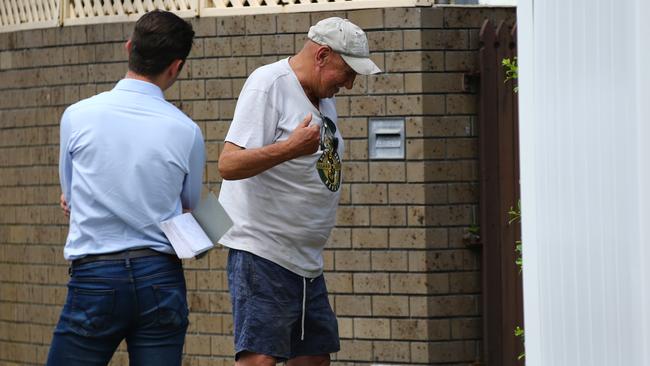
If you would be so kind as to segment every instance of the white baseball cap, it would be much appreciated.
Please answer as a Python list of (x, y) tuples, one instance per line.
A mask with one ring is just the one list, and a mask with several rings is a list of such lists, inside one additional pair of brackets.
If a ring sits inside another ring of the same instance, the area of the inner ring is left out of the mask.
[(369, 50), (367, 38), (363, 30), (359, 27), (348, 20), (337, 17), (330, 17), (320, 21), (309, 29), (308, 38), (321, 45), (326, 45), (339, 54), (352, 69), (359, 74), (366, 75), (382, 72), (373, 61), (369, 58)]

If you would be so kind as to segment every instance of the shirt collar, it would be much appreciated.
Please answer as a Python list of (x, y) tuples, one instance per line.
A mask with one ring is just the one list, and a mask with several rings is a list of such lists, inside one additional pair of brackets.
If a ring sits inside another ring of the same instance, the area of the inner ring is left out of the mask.
[(126, 78), (119, 81), (116, 85), (114, 89), (118, 90), (122, 90), (135, 92), (153, 96), (158, 97), (164, 99), (163, 91), (156, 85), (152, 83), (146, 81), (135, 79), (130, 78)]

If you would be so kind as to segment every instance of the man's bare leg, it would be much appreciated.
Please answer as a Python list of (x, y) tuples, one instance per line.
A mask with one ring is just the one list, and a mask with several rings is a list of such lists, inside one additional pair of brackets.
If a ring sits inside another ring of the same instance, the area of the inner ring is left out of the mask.
[(329, 353), (324, 355), (308, 356), (301, 356), (291, 359), (287, 362), (287, 366), (330, 366), (330, 357)]
[(244, 351), (240, 355), (239, 359), (235, 363), (236, 366), (276, 366), (276, 358), (266, 355), (249, 352)]

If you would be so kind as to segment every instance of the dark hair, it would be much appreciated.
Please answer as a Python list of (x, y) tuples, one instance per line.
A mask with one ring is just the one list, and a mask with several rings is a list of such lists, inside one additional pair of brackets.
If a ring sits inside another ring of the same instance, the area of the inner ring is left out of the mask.
[(173, 13), (159, 10), (154, 10), (143, 15), (136, 23), (131, 39), (132, 46), (129, 58), (129, 70), (144, 76), (155, 76), (161, 73), (175, 60), (180, 59), (185, 61), (191, 49), (194, 33), (191, 25)]

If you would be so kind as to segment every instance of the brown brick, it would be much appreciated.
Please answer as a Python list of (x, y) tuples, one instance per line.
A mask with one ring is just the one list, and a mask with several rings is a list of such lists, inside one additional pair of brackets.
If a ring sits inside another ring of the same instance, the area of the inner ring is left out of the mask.
[(372, 346), (373, 342), (364, 340), (341, 340), (341, 349), (336, 355), (337, 360), (369, 361), (373, 359), (372, 354)]
[(388, 248), (388, 230), (380, 228), (353, 228), (352, 231), (352, 243), (354, 248)]
[(189, 80), (185, 81), (180, 81), (180, 92), (184, 100), (201, 99), (205, 97), (205, 85), (204, 80)]
[(407, 50), (421, 49), (428, 50), (446, 50), (469, 49), (469, 34), (467, 30), (458, 30), (436, 29), (434, 30), (410, 31), (404, 31), (404, 49)]
[(344, 155), (343, 160), (368, 160), (368, 140), (364, 139), (360, 140), (357, 139), (353, 140), (347, 140), (346, 143), (347, 146)]
[(247, 74), (250, 74), (258, 68), (262, 66), (270, 64), (276, 62), (279, 57), (271, 55), (272, 56), (250, 57), (246, 57), (246, 66)]
[(369, 46), (370, 51), (375, 51), (402, 50), (403, 46), (403, 35), (402, 31), (375, 31), (367, 33)]
[(235, 351), (234, 350), (233, 337), (229, 335), (216, 335), (211, 337), (211, 355), (234, 355)]
[(462, 160), (456, 160), (452, 161), (432, 161), (424, 163), (424, 171), (425, 175), (424, 179), (431, 182), (450, 181), (472, 181), (476, 180), (478, 175), (477, 168), (477, 162), (469, 160), (464, 161)]
[(230, 35), (243, 35), (246, 31), (246, 27), (245, 23), (246, 17), (219, 17), (217, 20), (217, 33), (219, 36)]
[(293, 54), (295, 49), (294, 44), (294, 36), (291, 34), (277, 34), (275, 35), (268, 35), (262, 36), (261, 40), (262, 46), (262, 54), (267, 55), (289, 55)]
[(218, 118), (219, 114), (218, 109), (218, 105), (212, 101), (195, 101), (193, 104), (193, 113), (191, 118), (195, 120), (214, 120)]
[(372, 204), (387, 203), (387, 186), (384, 184), (353, 184), (352, 187), (352, 203), (357, 204)]
[(409, 302), (407, 296), (385, 296), (377, 295), (372, 297), (372, 313), (374, 317), (381, 316), (388, 316), (392, 317), (401, 316), (409, 316)]
[(408, 226), (425, 226), (426, 211), (425, 206), (410, 206), (406, 209), (408, 210), (407, 215), (407, 220)]
[(408, 342), (384, 341), (373, 341), (373, 354), (376, 360), (380, 360), (384, 362), (408, 362), (410, 357), (410, 347)]
[(426, 197), (425, 184), (397, 183), (388, 185), (388, 202), (391, 204), (423, 204), (427, 203)]
[(332, 229), (326, 247), (329, 248), (351, 248), (351, 229), (347, 228), (340, 228), (336, 227)]
[(384, 115), (386, 112), (386, 102), (385, 97), (381, 96), (360, 96), (358, 97), (351, 97), (350, 100), (351, 104), (350, 107), (350, 114), (353, 116), (369, 116)]
[(368, 169), (368, 162), (349, 162), (344, 161), (342, 167), (342, 178), (344, 182), (367, 182), (369, 178)]
[[(405, 206), (375, 206), (371, 208), (371, 224), (374, 226), (405, 226), (407, 221), (407, 212)], [(388, 241), (386, 239), (386, 246), (388, 245)]]
[(336, 224), (342, 226), (368, 226), (370, 222), (369, 211), (369, 207), (365, 206), (340, 206), (337, 211), (337, 217)]
[(454, 271), (466, 269), (466, 264), (464, 258), (466, 254), (462, 251), (454, 250), (437, 250), (435, 251), (413, 251), (409, 252), (409, 271), (418, 272), (445, 271)]
[(483, 8), (479, 7), (474, 8), (468, 7), (444, 7), (444, 28), (480, 28), (485, 20), (486, 18), (492, 20), (493, 23), (498, 23), (503, 20), (510, 24), (514, 23), (515, 7), (506, 7), (498, 9)]
[(392, 339), (405, 340), (443, 340), (450, 339), (450, 321), (446, 319), (429, 320), (425, 319), (391, 319), (391, 333)]
[(407, 268), (407, 253), (400, 251), (372, 251), (371, 256), (371, 263), (372, 270), (379, 271), (385, 270), (396, 271), (405, 271)]
[(350, 273), (328, 272), (325, 277), (329, 293), (333, 294), (342, 293), (351, 293), (353, 290), (353, 283), (352, 274)]
[(366, 318), (354, 318), (354, 337), (357, 339), (390, 339), (390, 322), (388, 319)]
[(239, 76), (243, 77), (247, 76), (246, 67), (246, 58), (240, 57), (235, 58), (223, 58), (218, 60), (219, 66), (219, 74), (223, 77), (230, 77)]
[(339, 336), (342, 338), (351, 338), (354, 336), (353, 329), (353, 319), (351, 318), (337, 317), (338, 328), (339, 332)]
[(340, 96), (347, 95), (363, 95), (367, 94), (368, 76), (362, 75), (357, 75), (354, 81), (352, 89), (342, 88), (340, 89), (337, 95), (337, 105), (340, 98)]
[(477, 293), (481, 291), (481, 278), (479, 272), (460, 272), (456, 273), (450, 273), (450, 293)]
[(261, 36), (243, 36), (241, 37), (231, 37), (232, 47), (232, 56), (240, 56), (259, 55), (262, 49), (261, 46)]
[(478, 143), (477, 139), (473, 138), (459, 138), (455, 139), (448, 139), (446, 146), (446, 157), (450, 159), (475, 158), (478, 158)]
[(446, 96), (446, 108), (447, 114), (451, 115), (456, 114), (476, 114), (478, 107), (477, 102), (477, 98), (475, 95), (467, 94), (450, 94)]
[(385, 23), (387, 28), (418, 28), (421, 26), (421, 22), (422, 12), (421, 8), (386, 8), (385, 15)]
[(370, 251), (354, 250), (356, 251), (335, 251), (335, 269), (338, 271), (365, 271), (370, 270)]
[(336, 295), (335, 300), (335, 313), (339, 316), (371, 316), (371, 296), (349, 295)]
[(449, 275), (445, 273), (422, 274), (416, 273), (407, 273), (403, 274), (399, 273), (390, 274), (391, 288), (391, 293), (396, 294), (426, 294), (431, 293), (436, 294), (449, 292), (450, 286)]
[(385, 60), (386, 64), (385, 69), (386, 72), (428, 71), (442, 71), (444, 68), (444, 53), (435, 51), (424, 52), (422, 51), (405, 51), (401, 52), (387, 52), (385, 55)]
[(473, 51), (446, 51), (445, 54), (445, 71), (473, 71), (478, 69), (478, 54)]
[(477, 349), (475, 343), (472, 341), (463, 341), (459, 342), (435, 342), (429, 343), (429, 362), (439, 363), (450, 362), (471, 362), (475, 360), (477, 356)]
[(389, 279), (388, 274), (382, 273), (356, 273), (353, 275), (354, 283), (354, 293), (366, 293), (370, 294), (387, 293), (389, 292)]
[(367, 118), (358, 117), (356, 118), (339, 118), (337, 126), (338, 126), (344, 138), (368, 138), (367, 125)]
[(451, 183), (448, 190), (449, 194), (449, 203), (474, 203), (478, 202), (479, 196), (479, 188), (478, 184), (474, 183)]
[(441, 226), (471, 225), (472, 221), (473, 210), (471, 206), (467, 205), (449, 205), (447, 206), (438, 206), (428, 207), (426, 213), (426, 221), (428, 225)]
[(320, 21), (321, 20), (331, 17), (338, 17), (346, 19), (347, 15), (348, 14), (344, 11), (326, 11), (324, 12), (313, 12), (309, 15), (311, 15), (311, 24), (313, 25)]
[(218, 108), (219, 112), (219, 118), (222, 119), (231, 120), (234, 114), (234, 112), (236, 104), (235, 100), (218, 100), (220, 101), (215, 101), (219, 104)]
[(340, 197), (339, 204), (343, 205), (347, 205), (351, 204), (351, 191), (350, 184), (345, 184), (345, 183), (340, 186)]
[(191, 354), (206, 355), (210, 355), (211, 351), (210, 342), (211, 341), (210, 336), (202, 335), (191, 334), (187, 334), (185, 341), (185, 352)]
[(370, 162), (370, 180), (374, 182), (401, 182), (405, 181), (405, 177), (404, 162)]
[[(232, 52), (231, 37), (215, 37), (213, 38), (208, 38), (204, 40), (204, 53), (206, 57), (225, 56), (231, 56)], [(213, 60), (213, 62), (217, 62), (217, 60)]]
[(247, 35), (256, 34), (271, 34), (276, 33), (276, 15), (272, 14), (264, 14), (260, 15), (245, 16), (245, 20), (246, 26), (245, 25)]
[(461, 318), (459, 319), (451, 319), (451, 327), (452, 339), (480, 339), (482, 335), (482, 318)]
[(404, 75), (400, 74), (381, 74), (376, 76), (372, 76), (369, 78), (368, 91), (371, 94), (404, 93)]
[(306, 34), (311, 26), (310, 17), (310, 13), (294, 13), (290, 14), (282, 14), (278, 15), (277, 25), (278, 33), (302, 33)]
[(350, 21), (358, 26), (367, 32), (367, 30), (372, 29), (384, 28), (384, 18), (383, 9), (366, 9), (362, 10), (354, 10), (348, 12), (347, 17)]
[[(214, 121), (206, 123), (206, 132), (207, 132), (205, 136), (206, 140), (223, 140), (228, 132), (229, 127), (229, 123), (222, 121)], [(217, 104), (215, 101), (208, 101), (208, 103)]]

